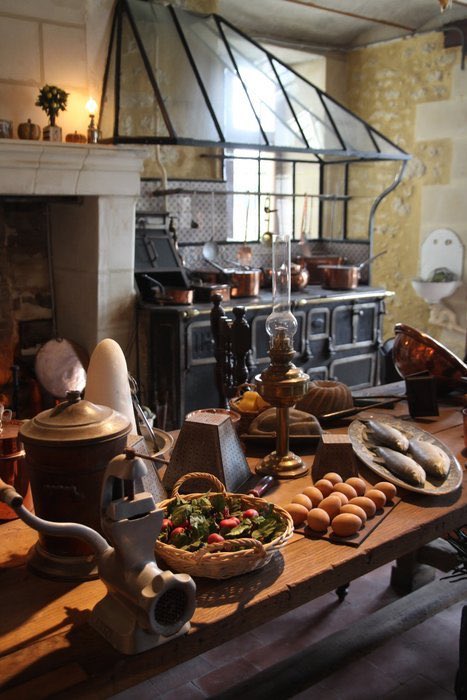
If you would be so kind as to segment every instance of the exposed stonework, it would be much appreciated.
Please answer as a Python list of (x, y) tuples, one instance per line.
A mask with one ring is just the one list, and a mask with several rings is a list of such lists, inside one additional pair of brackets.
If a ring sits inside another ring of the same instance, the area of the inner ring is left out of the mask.
[[(402, 183), (382, 203), (376, 212), (374, 248), (376, 253), (387, 248), (392, 254), (378, 259), (373, 268), (373, 280), (375, 284), (383, 284), (397, 293), (388, 306), (384, 329), (385, 338), (392, 336), (395, 322), (403, 322), (423, 330), (443, 341), (443, 329), (430, 323), (428, 305), (413, 290), (411, 280), (418, 275), (419, 248), (423, 237), (421, 199), (424, 185), (450, 185), (454, 142), (449, 138), (443, 138), (442, 123), (434, 140), (416, 141), (417, 105), (442, 101), (450, 99), (453, 70), (459, 58), (459, 49), (444, 49), (442, 34), (432, 33), (408, 38), (355, 51), (348, 56), (348, 107), (414, 156), (406, 169)], [(352, 182), (355, 191), (373, 194), (375, 185), (380, 185), (387, 174), (380, 164), (375, 164), (370, 175), (366, 166)], [(462, 356), (464, 352), (463, 339), (461, 333), (457, 339), (451, 338), (451, 348)], [(354, 211), (357, 218), (362, 215), (355, 206)]]

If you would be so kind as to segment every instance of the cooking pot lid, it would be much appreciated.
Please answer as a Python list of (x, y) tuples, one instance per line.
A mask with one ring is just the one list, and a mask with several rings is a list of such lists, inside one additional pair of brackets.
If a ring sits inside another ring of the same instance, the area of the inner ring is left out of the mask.
[(81, 398), (80, 391), (70, 391), (67, 395), (67, 399), (53, 408), (40, 413), (21, 427), (20, 434), (24, 441), (45, 444), (68, 443), (77, 443), (81, 444), (105, 441), (128, 434), (131, 428), (130, 423), (124, 415), (108, 407), (95, 404)]

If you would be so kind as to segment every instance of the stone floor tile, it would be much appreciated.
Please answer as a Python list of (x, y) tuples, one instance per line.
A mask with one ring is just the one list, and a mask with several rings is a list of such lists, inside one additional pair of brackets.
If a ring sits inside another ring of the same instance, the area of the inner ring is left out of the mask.
[(366, 660), (366, 658), (360, 658), (342, 667), (331, 675), (319, 682), (324, 689), (334, 692), (340, 700), (378, 700), (382, 697), (382, 693), (397, 688), (400, 684), (398, 679), (393, 675), (387, 674), (384, 669), (377, 668)]
[(208, 697), (228, 688), (256, 674), (258, 670), (254, 665), (242, 659), (237, 659), (231, 663), (214, 670), (205, 675), (194, 680), (196, 687), (206, 694)]
[(219, 667), (232, 661), (233, 659), (247, 656), (253, 650), (259, 649), (264, 645), (264, 641), (250, 632), (233, 638), (223, 644), (204, 653), (201, 657), (209, 662), (213, 669)]
[(409, 681), (398, 688), (391, 691), (384, 695), (380, 696), (381, 700), (455, 700), (455, 693), (447, 691), (436, 684), (425, 678), (421, 675), (417, 675)]
[(109, 700), (160, 700), (160, 694), (155, 689), (150, 680), (147, 680), (135, 686), (109, 697)]
[(208, 696), (198, 688), (195, 684), (191, 682), (173, 689), (172, 689), (165, 693), (160, 696), (160, 700), (199, 700), (203, 699)]
[(150, 679), (154, 691), (161, 694), (166, 693), (171, 690), (182, 686), (193, 679), (206, 674), (213, 670), (213, 666), (201, 655), (190, 660), (184, 663), (174, 667)]
[(306, 689), (299, 693), (292, 696), (289, 700), (341, 700), (340, 694), (334, 692), (333, 689), (323, 687), (322, 684), (318, 683)]

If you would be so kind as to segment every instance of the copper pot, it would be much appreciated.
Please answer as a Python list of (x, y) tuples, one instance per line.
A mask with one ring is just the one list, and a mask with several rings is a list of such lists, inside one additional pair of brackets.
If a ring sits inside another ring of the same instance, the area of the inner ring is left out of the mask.
[(343, 290), (349, 290), (357, 288), (360, 278), (360, 270), (358, 266), (354, 265), (323, 265), (318, 267), (322, 273), (322, 285), (324, 289)]
[(308, 284), (322, 284), (323, 278), (323, 273), (319, 266), (326, 265), (340, 265), (344, 263), (344, 257), (337, 255), (314, 255), (310, 256), (299, 256), (294, 258), (294, 261), (307, 269), (309, 274)]
[[(304, 288), (309, 283), (309, 274), (306, 266), (302, 267), (299, 263), (291, 263), (291, 291), (298, 291)], [(261, 273), (261, 287), (266, 288), (271, 288), (272, 284), (272, 268), (262, 268)]]
[(212, 301), (212, 297), (214, 294), (218, 294), (222, 297), (222, 301), (226, 301), (230, 300), (230, 286), (226, 284), (207, 284), (194, 285), (194, 298), (196, 302), (204, 303), (208, 303)]
[(152, 283), (151, 290), (157, 303), (175, 305), (187, 305), (193, 303), (193, 289), (165, 286), (160, 282), (154, 278), (144, 273), (142, 277)]
[[(29, 478), (24, 462), (24, 450), (17, 433), (23, 421), (13, 420), (3, 424), (3, 428), (0, 437), (0, 478), (15, 489), (19, 493), (23, 496), (25, 507), (32, 511), (32, 499)], [(7, 520), (14, 519), (18, 517), (12, 509), (3, 503), (0, 503), (0, 520)]]
[(254, 297), (259, 294), (261, 274), (261, 269), (253, 269), (251, 270), (237, 270), (229, 272), (229, 275), (231, 287), (231, 298), (244, 297)]
[(318, 267), (322, 270), (323, 278), (322, 286), (327, 289), (342, 290), (349, 290), (357, 288), (360, 280), (361, 270), (371, 262), (384, 254), (388, 251), (383, 251), (356, 265), (322, 265)]
[(155, 296), (156, 300), (163, 304), (180, 305), (188, 305), (193, 303), (193, 296), (194, 294), (193, 289), (180, 288), (174, 287), (164, 287), (164, 293), (160, 295)]
[[(105, 469), (109, 461), (124, 450), (131, 426), (126, 417), (110, 408), (94, 404), (86, 400), (81, 400), (79, 391), (70, 391), (67, 396), (67, 400), (25, 422), (20, 428), (19, 435), (25, 447), (25, 462), (29, 472), (35, 512), (39, 517), (56, 522), (74, 522), (81, 523), (101, 532), (100, 515), (101, 488)], [(51, 536), (40, 533), (39, 538), (39, 549), (53, 557), (89, 557), (93, 552), (88, 544), (75, 538)]]

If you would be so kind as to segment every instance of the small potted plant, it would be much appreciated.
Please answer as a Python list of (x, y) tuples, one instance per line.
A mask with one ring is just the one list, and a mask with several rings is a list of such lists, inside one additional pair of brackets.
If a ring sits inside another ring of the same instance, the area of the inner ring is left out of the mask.
[(56, 126), (55, 122), (57, 116), (60, 111), (65, 111), (68, 95), (65, 91), (56, 86), (46, 84), (41, 89), (37, 98), (36, 105), (42, 108), (47, 115), (50, 123), (43, 129), (43, 139), (50, 141), (62, 141), (62, 132), (60, 127)]

